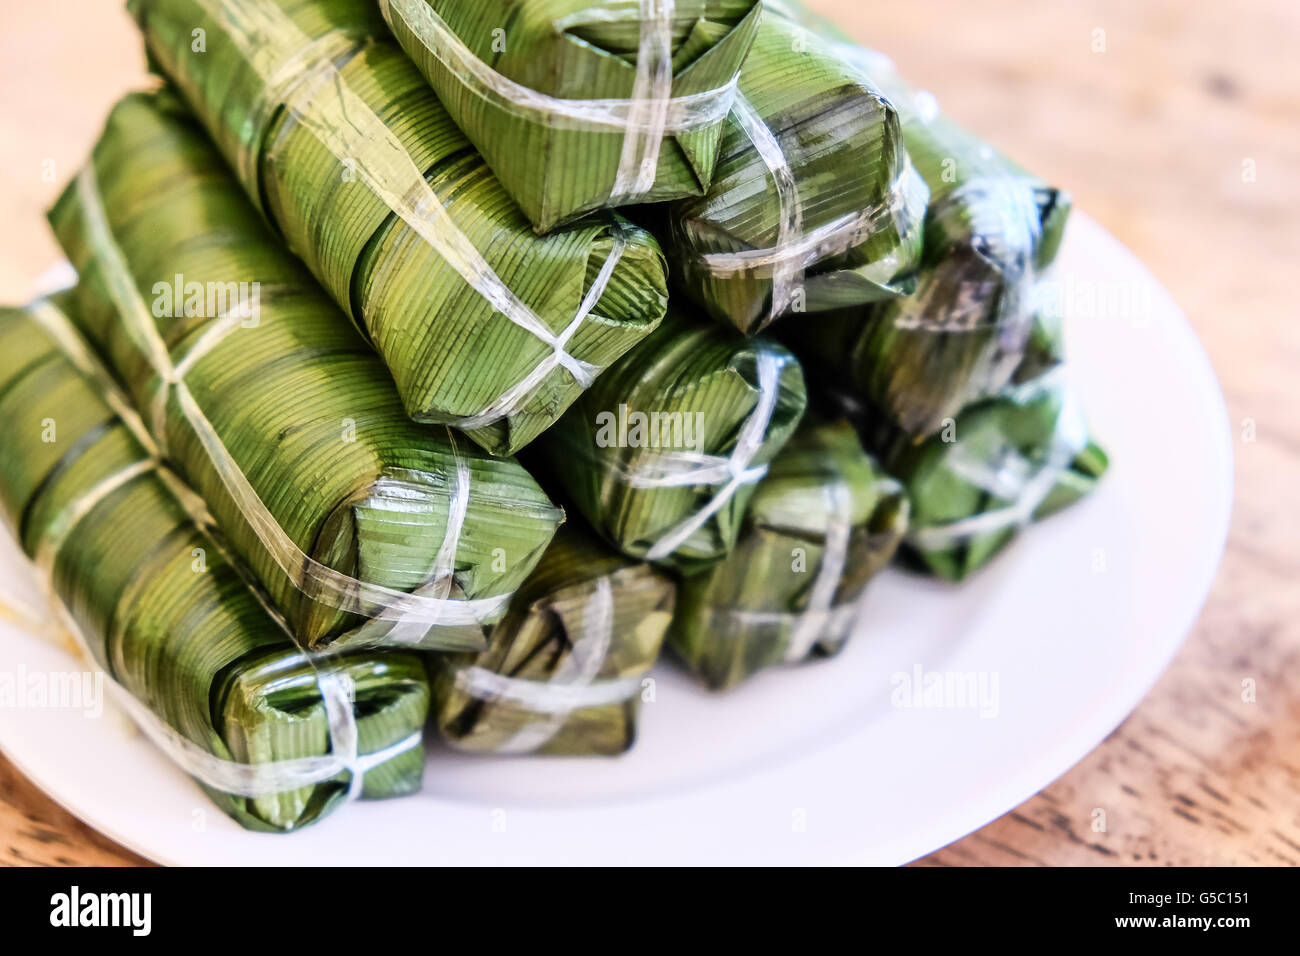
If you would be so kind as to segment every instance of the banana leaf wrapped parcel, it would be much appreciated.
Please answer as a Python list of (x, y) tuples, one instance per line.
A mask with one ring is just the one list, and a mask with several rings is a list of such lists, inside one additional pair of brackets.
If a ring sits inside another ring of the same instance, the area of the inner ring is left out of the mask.
[(486, 628), (501, 617), (511, 594), (538, 561), (564, 516), (517, 461), (492, 457), (444, 426), (421, 425), (408, 419), (383, 365), (305, 270), (269, 233), (207, 142), (167, 95), (134, 94), (116, 105), (89, 162), (50, 213), (56, 234), (79, 274), (76, 321), (112, 369), (181, 476), (203, 497), (240, 557), (250, 566), (305, 647), (377, 645), (467, 650), (484, 647)]
[(450, 113), (540, 233), (598, 208), (662, 201), (702, 193), (712, 179), (724, 119), (734, 94), (736, 76), (758, 29), (761, 3), (754, 0), (507, 0), (377, 0), (392, 31)]
[[(816, 313), (892, 300), (912, 291), (920, 258), (929, 189), (912, 164), (904, 144), (899, 116), (892, 104), (856, 68), (844, 62), (828, 42), (787, 18), (767, 15), (742, 71), (712, 187), (701, 197), (673, 202), (666, 213), (666, 244), (683, 288), (706, 312), (746, 333), (758, 332), (784, 313)], [(816, 318), (797, 319), (815, 328)]]
[(1091, 493), (1108, 468), (1107, 454), (1091, 439), (1078, 397), (1057, 372), (1005, 391), (961, 413), (948, 429), (920, 444), (891, 426), (869, 426), (867, 444), (876, 448), (887, 471), (904, 483), (912, 506), (911, 524), (904, 549), (933, 575), (958, 582), (981, 568), (1006, 547), (1024, 527), (1060, 511)]
[(1041, 324), (1039, 284), (1058, 253), (1071, 207), (1069, 195), (1029, 173), (941, 114), (931, 95), (915, 91), (900, 78), (887, 58), (845, 44), (836, 48), (860, 67), (894, 104), (903, 120), (903, 142), (932, 195), (924, 229), (924, 245), (916, 294), (875, 304), (865, 316), (861, 310), (844, 310), (792, 328), (790, 342), (800, 356), (860, 394), (912, 436), (931, 436), (966, 406), (995, 394), (1012, 380)]
[(129, 0), (152, 61), (177, 87), (230, 163), (249, 197), (383, 357), (411, 418), (458, 427), (493, 454), (511, 455), (548, 427), (599, 373), (654, 329), (667, 307), (663, 254), (651, 235), (609, 212), (540, 238), (389, 33), (374, 0)]
[(866, 583), (891, 560), (908, 527), (909, 503), (900, 483), (887, 476), (863, 450), (853, 426), (842, 420), (817, 424), (806, 422), (780, 455), (754, 493), (739, 543), (724, 561), (680, 581), (678, 602), (669, 641), (680, 660), (711, 689), (730, 688), (765, 668), (833, 655), (841, 649), (858, 619)]
[(798, 425), (807, 401), (801, 366), (783, 346), (760, 337), (747, 339), (716, 325), (673, 313), (643, 344), (602, 375), (538, 444), (538, 456), (553, 479), (599, 534), (626, 555), (691, 571), (723, 558), (734, 545), (755, 486)]
[(443, 737), (456, 748), (475, 751), (577, 755), (618, 755), (634, 742), (643, 679), (657, 659), (672, 615), (674, 588), (672, 580), (648, 564), (617, 555), (576, 524), (564, 526), (536, 570), (516, 595), (507, 616), (490, 632), (488, 649), (480, 654), (429, 655), (436, 723)]
[(251, 830), (290, 831), (320, 819), (351, 796), (388, 797), (414, 792), (420, 785), (424, 759), (420, 740), (429, 705), (429, 686), (418, 655), (352, 653), (315, 658), (300, 651), (211, 531), (195, 523), (205, 519), (189, 492), (160, 466), (155, 448), (123, 398), (112, 393), (59, 305), (44, 299), (23, 310), (0, 309), (0, 509), (25, 552), (46, 572), (83, 649), (107, 677), (117, 698), (144, 732), (200, 784), (224, 812)]

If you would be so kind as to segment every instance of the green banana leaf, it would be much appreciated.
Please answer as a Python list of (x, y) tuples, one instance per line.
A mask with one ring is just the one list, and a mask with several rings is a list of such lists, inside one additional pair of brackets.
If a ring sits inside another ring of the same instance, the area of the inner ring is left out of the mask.
[[(767, 16), (741, 73), (737, 102), (730, 115), (713, 184), (704, 197), (674, 202), (668, 210), (665, 243), (683, 289), (708, 313), (746, 333), (760, 331), (780, 315), (823, 312), (890, 300), (912, 292), (921, 255), (928, 189), (908, 158), (898, 114), (892, 105), (826, 42), (805, 28), (779, 16)], [(819, 316), (789, 318), (815, 334)]]
[(841, 421), (818, 423), (806, 420), (756, 489), (738, 545), (725, 560), (680, 582), (678, 604), (668, 640), (680, 660), (712, 690), (734, 687), (762, 669), (836, 654), (850, 637), (868, 581), (891, 560), (908, 527), (909, 503), (900, 483), (888, 477), (864, 451), (851, 424)]
[[(26, 310), (0, 309), (0, 507), (25, 552), (50, 574), (53, 588), (96, 664), (134, 700), (143, 726), (158, 721), (170, 756), (192, 771), (188, 749), (254, 773), (282, 770), (275, 763), (330, 754), (333, 736), (322, 689), (327, 678), (341, 686), (351, 685), (358, 754), (373, 755), (360, 783), (363, 797), (393, 797), (418, 790), (424, 761), (419, 739), (429, 706), (429, 687), (417, 654), (309, 656), (298, 650), (280, 621), (270, 613), (213, 533), (200, 529), (178, 495), (179, 482), (168, 475), (106, 397), (99, 377), (81, 371), (61, 342), (77, 340), (62, 306), (43, 300)], [(320, 819), (341, 804), (353, 783), (346, 769), (309, 784), (222, 792), (210, 776), (203, 787), (222, 810), (249, 829), (288, 832)]]
[(795, 430), (807, 403), (801, 367), (783, 346), (762, 338), (747, 339), (723, 327), (672, 313), (644, 343), (600, 377), (538, 445), (538, 455), (550, 477), (603, 537), (626, 555), (695, 571), (724, 557), (734, 545), (756, 483)]
[(1005, 391), (966, 410), (944, 430), (919, 445), (895, 427), (876, 424), (867, 427), (867, 445), (876, 449), (887, 471), (904, 483), (912, 506), (912, 520), (904, 548), (919, 565), (945, 580), (961, 581), (990, 562), (1027, 525), (1058, 512), (1089, 494), (1108, 469), (1108, 457), (1090, 437), (1077, 397), (1057, 372)]
[(1047, 375), (1065, 362), (1063, 330), (1063, 317), (1059, 308), (1045, 307), (1035, 311), (1029, 336), (1025, 346), (1023, 357), (1011, 377), (1011, 385), (1025, 384)]
[(886, 95), (902, 117), (905, 147), (931, 192), (918, 285), (914, 295), (876, 304), (867, 311), (847, 310), (790, 329), (790, 345), (811, 365), (862, 395), (912, 436), (931, 436), (966, 406), (993, 395), (1009, 383), (1029, 352), (1059, 361), (1059, 341), (1042, 338), (1051, 328), (1050, 318), (1041, 313), (1039, 284), (1058, 253), (1071, 208), (1070, 195), (1029, 173), (941, 113), (932, 96), (909, 87), (886, 57), (840, 41), (835, 49)]
[[(392, 31), (454, 119), (540, 233), (602, 207), (669, 200), (702, 193), (712, 178), (732, 85), (757, 31), (761, 5), (755, 0), (611, 0), (597, 5), (585, 0), (377, 0)], [(676, 99), (677, 113), (670, 117), (667, 95)]]
[(622, 557), (602, 545), (589, 530), (570, 524), (559, 532), (540, 566), (517, 593), (506, 618), (491, 631), (488, 650), (478, 655), (429, 655), (435, 719), (442, 736), (456, 748), (473, 751), (582, 755), (623, 753), (634, 741), (643, 679), (657, 659), (673, 610), (674, 582), (651, 566)]
[(626, 352), (658, 324), (667, 305), (664, 257), (651, 235), (609, 212), (539, 237), (388, 32), (374, 0), (129, 0), (153, 63), (176, 85), (237, 173), (248, 195), (384, 358), (409, 415), (419, 421), (455, 425), (493, 454), (512, 455), (557, 419), (598, 372)]
[[(492, 457), (444, 426), (420, 425), (407, 418), (384, 366), (309, 275), (266, 229), (202, 134), (168, 95), (134, 94), (117, 104), (84, 172), (61, 196), (50, 216), (59, 240), (83, 278), (76, 294), (78, 324), (109, 364), (185, 480), (203, 497), (240, 556), (250, 565), (304, 646), (381, 644), (464, 650), (484, 647), (484, 628), (500, 618), (510, 594), (534, 567), (564, 516), (517, 461)], [(394, 619), (392, 599), (353, 587), (356, 579), (378, 588), (456, 602), (444, 615), (436, 602)], [(171, 388), (158, 372), (178, 369), (185, 387)], [(338, 574), (322, 576), (307, 558)], [(322, 577), (343, 577), (341, 587)]]

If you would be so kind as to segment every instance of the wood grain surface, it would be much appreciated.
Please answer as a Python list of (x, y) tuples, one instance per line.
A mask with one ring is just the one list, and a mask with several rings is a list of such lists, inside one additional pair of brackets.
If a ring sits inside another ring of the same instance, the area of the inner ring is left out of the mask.
[[(1291, 0), (1189, 3), (1184, 0), (909, 0), (905, 3), (812, 0), (859, 39), (891, 54), (910, 78), (936, 93), (946, 109), (1037, 172), (1074, 192), (1077, 202), (1137, 253), (1183, 306), (1216, 367), (1237, 432), (1235, 511), (1226, 555), (1211, 597), (1182, 652), (1139, 709), (1085, 760), (1050, 787), (1001, 819), (919, 862), (923, 865), (1300, 864), (1300, 429), (1300, 307), (1293, 293), (1300, 243), (1300, 5)], [(62, 0), (57, 4), (7, 4), (0, 40), (0, 301), (22, 301), (34, 277), (58, 256), (42, 212), (86, 155), (108, 106), (143, 76), (139, 42), (118, 2)], [(143, 862), (70, 817), (0, 757), (0, 862), (15, 864), (134, 864)], [(1242, 701), (1242, 681), (1255, 681), (1256, 701)], [(1105, 832), (1092, 828), (1097, 808), (1106, 811)]]

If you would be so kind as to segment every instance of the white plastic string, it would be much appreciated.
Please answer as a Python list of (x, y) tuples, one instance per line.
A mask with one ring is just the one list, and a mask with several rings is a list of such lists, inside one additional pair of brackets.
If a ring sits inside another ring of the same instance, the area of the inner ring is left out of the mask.
[[(357, 177), (501, 315), (548, 346), (551, 352), (525, 381), (534, 382), (533, 389), (514, 388), (481, 412), (453, 423), (463, 427), (477, 427), (508, 417), (552, 369), (563, 368), (583, 389), (590, 386), (601, 369), (568, 353), (566, 348), (576, 329), (574, 322), (558, 335), (506, 285), (456, 223), (394, 132), (347, 84), (333, 59), (322, 59), (300, 74), (286, 73), (284, 64), (300, 60), (315, 45), (337, 43), (336, 34), (328, 34), (314, 41), (275, 5), (242, 0), (195, 0), (198, 5), (223, 28), (246, 62), (263, 78), (269, 90), (283, 91), (283, 105), (294, 122), (306, 129), (337, 157), (356, 162)], [(283, 40), (290, 48), (278, 57), (274, 42)], [(607, 284), (613, 268), (601, 272)], [(593, 306), (604, 286), (597, 286)]]
[(673, 83), (672, 50), (672, 21), (674, 10), (674, 0), (638, 0), (641, 19), (637, 68), (630, 102), (629, 127), (625, 132), (620, 159), (609, 201), (614, 205), (626, 204), (644, 196), (654, 185)]
[(700, 254), (697, 261), (708, 273), (724, 279), (743, 273), (772, 279), (773, 288), (767, 312), (754, 324), (761, 327), (786, 312), (805, 280), (806, 270), (821, 261), (846, 252), (870, 238), (885, 222), (901, 223), (909, 200), (921, 180), (909, 159), (883, 202), (839, 217), (805, 232), (803, 205), (793, 171), (775, 135), (743, 94), (737, 91), (731, 114), (751, 143), (773, 182), (778, 208), (776, 244), (770, 248)]
[[(174, 375), (180, 381), (208, 354), (222, 343), (229, 335), (242, 326), (244, 319), (238, 306), (232, 306), (213, 319), (210, 325), (202, 331), (183, 358), (174, 365)], [(151, 411), (151, 424), (159, 445), (165, 448), (167, 440), (166, 429), (166, 411), (171, 389), (162, 386), (154, 395)]]
[(631, 699), (640, 690), (640, 675), (587, 684), (565, 683), (555, 684), (509, 677), (475, 665), (457, 672), (455, 682), (457, 689), (477, 699), (486, 700), (504, 700), (540, 714), (565, 715), (581, 709), (612, 705)]
[(781, 374), (786, 360), (772, 352), (763, 350), (757, 357), (759, 400), (743, 426), (731, 455), (726, 457), (687, 452), (663, 452), (624, 476), (628, 486), (641, 489), (723, 484), (721, 488), (704, 508), (683, 520), (664, 534), (646, 554), (647, 560), (654, 561), (666, 558), (701, 528), (730, 501), (741, 487), (758, 481), (767, 473), (767, 465), (751, 466), (752, 460), (761, 448), (777, 404)]
[(82, 519), (110, 495), (136, 478), (157, 469), (157, 461), (150, 459), (144, 459), (110, 475), (64, 506), (61, 510), (47, 525), (45, 531), (34, 550), (34, 562), (46, 575), (52, 571), (55, 559), (62, 546)]
[[(449, 503), (448, 518), (443, 541), (435, 557), (427, 577), (428, 583), (412, 592), (424, 599), (448, 600), (454, 579), (456, 553), (466, 517), (471, 490), (471, 475), (468, 463), (458, 452), (454, 433), (448, 427), (446, 435), (456, 463), (456, 488)], [(384, 636), (385, 644), (419, 646), (425, 636), (425, 626), (402, 618)]]
[[(849, 621), (860, 612), (862, 600), (860, 596), (853, 600), (839, 605), (814, 607), (813, 599), (804, 610), (758, 610), (736, 607), (714, 608), (711, 613), (739, 623), (744, 626), (802, 625), (806, 620), (809, 628), (816, 631), (819, 639), (831, 634), (838, 634)], [(832, 576), (828, 563), (823, 559), (813, 591), (815, 597), (821, 580), (828, 580), (837, 586), (846, 561), (851, 529), (846, 523), (842, 548), (843, 556), (838, 559), (837, 569)], [(881, 477), (875, 484), (874, 491), (879, 499), (903, 494), (903, 486), (893, 478)], [(829, 551), (831, 537), (839, 535), (838, 523), (849, 520), (848, 511), (841, 512), (837, 509), (832, 515), (844, 514), (845, 518), (832, 517), (832, 525), (828, 527), (827, 546)], [(808, 643), (802, 654), (788, 653), (786, 660), (792, 662), (803, 659), (815, 644), (815, 640)], [(834, 596), (834, 588), (829, 585), (822, 586), (831, 591), (831, 601)], [(827, 494), (833, 498), (839, 497), (828, 489)]]
[(975, 537), (996, 533), (1009, 529), (1022, 529), (1032, 522), (1035, 514), (1075, 459), (1088, 446), (1089, 434), (1081, 404), (1072, 389), (1065, 389), (1054, 436), (1045, 461), (1036, 468), (1027, 463), (1011, 468), (1004, 462), (981, 477), (967, 468), (960, 475), (987, 492), (1013, 502), (1009, 506), (955, 521), (928, 527), (912, 528), (906, 537), (910, 544), (924, 551), (944, 550)]
[[(79, 177), (77, 187), (90, 243), (125, 333), (148, 360), (160, 379), (160, 390), (171, 391), (225, 487), (267, 551), (295, 587), (317, 603), (383, 620), (424, 625), (426, 630), (440, 624), (447, 626), (477, 624), (505, 607), (510, 595), (467, 601), (425, 597), (361, 581), (327, 567), (304, 553), (283, 530), (238, 466), (178, 372), (114, 240), (100, 196), (92, 163), (88, 163)], [(464, 649), (480, 649), (478, 643)]]
[[(380, 198), (503, 316), (550, 347), (555, 352), (553, 362), (565, 368), (584, 388), (590, 385), (598, 368), (565, 353), (562, 343), (541, 318), (515, 295), (458, 227), (397, 137), (344, 83), (333, 64), (327, 64), (295, 88), (285, 104), (296, 122), (310, 131), (340, 157), (367, 157), (367, 163), (357, 163), (357, 174)], [(224, 0), (231, 4), (244, 0)], [(385, 178), (386, 167), (392, 178)]]
[(567, 716), (578, 710), (620, 704), (636, 696), (640, 689), (642, 676), (636, 675), (601, 681), (595, 680), (608, 656), (613, 637), (614, 613), (613, 584), (608, 576), (601, 576), (594, 581), (595, 589), (583, 609), (583, 630), (551, 677), (544, 681), (505, 676), (477, 665), (457, 671), (454, 682), (457, 689), (478, 700), (489, 701), (504, 700), (547, 718), (527, 724), (495, 750), (502, 753), (533, 753), (548, 743), (563, 727)]
[(797, 289), (803, 282), (805, 267), (802, 257), (793, 246), (804, 234), (803, 204), (793, 172), (776, 137), (747, 99), (738, 92), (733, 107), (733, 114), (771, 176), (774, 184), (779, 213), (775, 256), (772, 261), (772, 295), (768, 318), (780, 315), (788, 308)]
[(363, 782), (362, 774), (358, 772), (358, 730), (354, 717), (355, 695), (355, 683), (349, 676), (335, 674), (319, 674), (317, 679), (330, 730), (331, 750), (339, 755), (349, 774), (348, 801), (360, 796)]
[(998, 310), (989, 315), (987, 285), (969, 281), (963, 285), (963, 297), (939, 315), (929, 313), (925, 295), (902, 300), (894, 320), (896, 328), (942, 334), (960, 334), (995, 328), (999, 330), (999, 341), (1013, 365), (1018, 362), (1032, 328), (1035, 300), (1031, 288), (1037, 277), (1032, 254), (1041, 242), (1041, 222), (1032, 189), (1026, 183), (1007, 177), (987, 176), (971, 180), (934, 204), (928, 215), (933, 220), (943, 220), (947, 206), (965, 206), (994, 214), (992, 219), (974, 222), (973, 251), (1001, 274), (1003, 292), (998, 298)]
[[(773, 276), (784, 268), (791, 268), (795, 276), (823, 259), (845, 253), (867, 239), (880, 228), (881, 222), (890, 217), (897, 219), (905, 214), (909, 200), (924, 183), (909, 159), (894, 185), (886, 202), (876, 206), (849, 213), (792, 238), (790, 242), (768, 248), (703, 254), (698, 259), (711, 274), (724, 278), (743, 272), (750, 272), (758, 276)], [(792, 280), (794, 289), (801, 284), (802, 279)]]
[(1025, 184), (1016, 182), (1008, 176), (984, 183), (996, 198), (992, 205), (997, 210), (998, 224), (995, 229), (982, 229), (976, 246), (982, 255), (989, 255), (1005, 269), (1004, 284), (1005, 291), (999, 302), (999, 313), (996, 319), (1002, 360), (990, 370), (992, 381), (1003, 383), (1021, 361), (1032, 332), (1036, 303), (1035, 290), (1040, 277), (1035, 254), (1042, 244), (1043, 234), (1042, 220), (1034, 191)]
[[(115, 700), (151, 742), (186, 773), (215, 791), (252, 799), (320, 784), (345, 772), (349, 773), (348, 801), (360, 796), (366, 772), (422, 744), (423, 730), (419, 730), (389, 746), (365, 755), (358, 753), (358, 728), (355, 720), (352, 681), (345, 675), (317, 672), (317, 682), (325, 709), (330, 753), (318, 756), (284, 759), (251, 764), (222, 758), (204, 749), (169, 725), (138, 699), (130, 691), (101, 669), (105, 683)], [(80, 653), (89, 661), (95, 660), (81, 631), (57, 597), (52, 603)]]
[[(354, 684), (344, 675), (317, 672), (317, 681), (325, 708), (331, 752), (323, 756), (250, 764), (223, 759), (206, 751), (167, 724), (110, 675), (100, 670), (115, 699), (148, 738), (186, 772), (214, 790), (251, 799), (324, 782), (347, 770), (350, 775), (348, 799), (359, 796), (366, 771), (422, 743), (422, 731), (418, 731), (391, 746), (370, 754), (360, 756), (354, 710)], [(50, 520), (34, 549), (34, 561), (49, 586), (58, 552), (80, 523), (94, 508), (137, 477), (151, 473), (159, 479), (168, 477), (153, 457), (138, 461), (99, 481), (67, 504)], [(26, 309), (84, 377), (96, 385), (109, 381), (105, 394), (107, 404), (122, 416), (122, 422), (149, 448), (148, 435), (65, 316), (48, 301), (38, 300)], [(50, 589), (48, 602), (80, 655), (90, 662), (97, 661), (83, 632), (62, 601)], [(203, 528), (203, 514), (194, 516), (196, 525)], [(304, 657), (315, 668), (313, 656)], [(188, 509), (188, 501), (177, 499)]]
[(236, 796), (253, 799), (323, 783), (345, 772), (349, 774), (347, 800), (359, 798), (368, 771), (422, 744), (422, 731), (418, 731), (383, 749), (364, 755), (358, 753), (358, 730), (353, 709), (352, 682), (346, 675), (324, 673), (317, 675), (326, 714), (331, 753), (322, 755), (249, 764), (218, 757), (197, 745), (167, 724), (132, 695), (129, 691), (106, 674), (105, 681), (118, 703), (151, 741), (188, 774), (214, 790)]
[[(634, 98), (576, 99), (553, 97), (512, 81), (481, 61), (425, 0), (379, 0), (380, 10), (391, 27), (398, 16), (410, 32), (436, 58), (461, 85), (497, 108), (541, 126), (557, 129), (605, 131), (646, 134), (658, 127), (658, 117), (637, 118)], [(697, 132), (722, 122), (730, 108), (739, 73), (725, 85), (711, 90), (667, 98), (660, 135)], [(646, 23), (643, 2), (636, 15)], [(601, 14), (617, 12), (601, 10)]]
[(1015, 501), (1037, 471), (1035, 464), (1013, 446), (1007, 445), (1002, 448), (1002, 456), (996, 460), (989, 460), (982, 454), (969, 450), (965, 444), (957, 442), (947, 451), (944, 469), (961, 480), (1000, 500)]
[(176, 373), (182, 377), (188, 374), (198, 362), (202, 360), (236, 330), (244, 326), (247, 317), (240, 305), (232, 305), (214, 318), (212, 322), (202, 331), (181, 360), (175, 363)]
[[(161, 480), (198, 526), (206, 530), (215, 527), (215, 522), (202, 499), (162, 464), (162, 454), (152, 435), (135, 409), (97, 357), (93, 355), (81, 334), (67, 316), (48, 299), (38, 299), (28, 304), (24, 309), (42, 328), (59, 348), (63, 355), (94, 388), (153, 462), (155, 476)], [(268, 606), (267, 610), (278, 617), (278, 612)], [(261, 603), (260, 591), (256, 592)]]
[[(859, 603), (855, 601), (816, 611), (755, 610), (740, 608), (716, 608), (710, 613), (747, 626), (787, 625), (792, 622), (801, 623), (806, 619), (812, 622), (809, 626), (816, 629), (820, 637), (837, 632), (840, 626), (859, 612)], [(787, 663), (804, 659), (787, 656)]]
[[(456, 422), (458, 427), (468, 430), (489, 425), (506, 417), (517, 409), (535, 390), (566, 355), (565, 350), (568, 342), (598, 303), (627, 247), (627, 242), (622, 225), (614, 222), (611, 249), (574, 318), (556, 339), (552, 353), (534, 368), (531, 373), (496, 399), (480, 415), (461, 417)], [(594, 374), (599, 370), (594, 366), (589, 366)]]
[(815, 643), (824, 635), (822, 620), (832, 608), (836, 592), (840, 585), (847, 559), (852, 527), (852, 492), (842, 479), (825, 484), (822, 488), (828, 522), (825, 532), (823, 553), (805, 611), (798, 617), (788, 642), (785, 658), (786, 662), (797, 662), (807, 658)]
[[(997, 222), (976, 224), (976, 251), (1004, 273), (1004, 294), (999, 297), (999, 311), (987, 322), (986, 295), (973, 292), (938, 317), (924, 312), (925, 295), (917, 295), (903, 300), (893, 322), (897, 328), (941, 334), (961, 334), (992, 326), (999, 329), (999, 341), (1006, 359), (1003, 368), (996, 365), (988, 371), (989, 382), (1005, 382), (1006, 374), (1018, 362), (1032, 328), (1034, 300), (1032, 286), (1039, 277), (1032, 255), (1041, 242), (1042, 224), (1032, 188), (1010, 175), (983, 175), (967, 182), (933, 205), (926, 215), (929, 220), (942, 219), (945, 204), (963, 204), (971, 193), (992, 192), (994, 200), (971, 204), (975, 208), (994, 211)], [(892, 79), (887, 85), (890, 98), (907, 107), (917, 122), (931, 127), (942, 115), (936, 97), (927, 91), (911, 90), (899, 76), (894, 61), (879, 52), (843, 42), (831, 42), (834, 49), (846, 61), (868, 77)]]
[(77, 370), (94, 384), (109, 406), (151, 457), (160, 458), (157, 444), (138, 414), (90, 350), (67, 316), (46, 299), (38, 299), (29, 304), (25, 310), (43, 329)]

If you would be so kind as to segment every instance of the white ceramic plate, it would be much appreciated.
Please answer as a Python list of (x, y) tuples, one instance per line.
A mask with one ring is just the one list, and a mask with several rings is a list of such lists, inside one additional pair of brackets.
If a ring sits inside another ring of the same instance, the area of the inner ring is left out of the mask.
[[(1094, 497), (1026, 533), (998, 562), (964, 587), (951, 587), (891, 570), (873, 584), (864, 626), (840, 658), (761, 676), (733, 693), (711, 697), (666, 663), (657, 670), (657, 700), (643, 707), (639, 742), (620, 759), (478, 758), (432, 748), (422, 794), (401, 800), (357, 803), (299, 834), (249, 834), (230, 821), (114, 711), (97, 720), (69, 709), (0, 708), (0, 747), (19, 768), (78, 817), (149, 858), (178, 864), (681, 863), (903, 863), (940, 847), (1017, 806), (1080, 760), (1134, 708), (1165, 667), (1193, 623), (1211, 584), (1227, 534), (1232, 482), (1230, 429), (1213, 370), (1181, 312), (1132, 255), (1087, 217), (1077, 216), (1059, 267), (1072, 369), (1097, 436), (1112, 455), (1113, 469)], [(31, 630), (0, 624), (0, 674), (76, 669), (76, 664)], [(902, 674), (982, 679), (984, 706), (902, 707)], [(36, 594), (30, 573), (11, 541), (0, 544), (0, 578), (6, 593)]]

